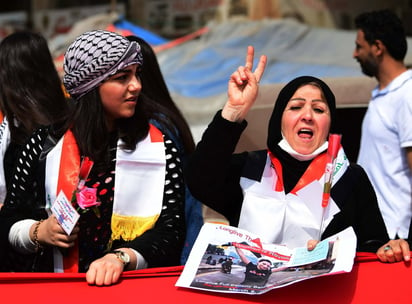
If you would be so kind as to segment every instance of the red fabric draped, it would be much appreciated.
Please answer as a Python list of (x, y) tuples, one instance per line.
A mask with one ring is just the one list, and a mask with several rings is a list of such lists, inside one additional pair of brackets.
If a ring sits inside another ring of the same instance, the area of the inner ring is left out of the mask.
[[(57, 190), (56, 197), (61, 189), (70, 201), (73, 193), (77, 186), (79, 180), (80, 158), (78, 147), (75, 138), (71, 131), (68, 131), (64, 136), (61, 156)], [(75, 246), (66, 251), (63, 258), (64, 272), (78, 272), (78, 261), (79, 257), (77, 240)]]
[(120, 282), (110, 287), (100, 288), (88, 285), (85, 280), (85, 274), (39, 273), (0, 273), (0, 292), (3, 299), (10, 299), (18, 303), (42, 303), (56, 301), (62, 304), (78, 300), (82, 303), (107, 303), (111, 302), (136, 303), (136, 296), (140, 302), (157, 303), (191, 303), (202, 304), (219, 303), (234, 304), (238, 303), (311, 304), (330, 303), (339, 304), (360, 303), (393, 303), (402, 304), (411, 302), (409, 291), (412, 272), (410, 265), (402, 262), (393, 264), (388, 264), (377, 261), (376, 255), (371, 253), (358, 253), (354, 265), (353, 270), (349, 273), (314, 278), (270, 291), (262, 295), (248, 295), (208, 292), (186, 288), (174, 287), (183, 267), (175, 267), (155, 268), (125, 272)]

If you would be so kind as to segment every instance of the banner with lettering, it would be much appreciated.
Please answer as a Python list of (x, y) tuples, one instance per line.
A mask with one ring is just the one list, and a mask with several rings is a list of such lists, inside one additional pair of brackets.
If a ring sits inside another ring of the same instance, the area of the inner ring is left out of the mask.
[(305, 247), (300, 248), (289, 248), (283, 245), (262, 243), (259, 237), (239, 228), (220, 224), (206, 223), (202, 228), (180, 277), (175, 286), (198, 289), (216, 292), (256, 294), (261, 294), (273, 289), (286, 286), (297, 282), (321, 276), (351, 272), (356, 252), (356, 236), (352, 228), (348, 228), (340, 233), (318, 243), (314, 249), (310, 251)]

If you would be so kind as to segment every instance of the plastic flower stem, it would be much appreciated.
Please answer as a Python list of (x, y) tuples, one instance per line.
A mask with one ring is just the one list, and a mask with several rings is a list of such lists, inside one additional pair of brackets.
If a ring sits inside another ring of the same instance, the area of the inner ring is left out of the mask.
[(322, 214), (319, 232), (318, 240), (321, 240), (321, 234), (322, 236), (325, 215), (326, 209), (329, 204), (330, 198), (330, 192), (332, 187), (332, 183), (333, 175), (335, 169), (337, 156), (340, 146), (341, 139), (341, 135), (337, 134), (330, 134), (329, 136), (327, 153), (328, 159), (327, 163), (325, 167), (325, 177), (321, 203), (322, 209)]

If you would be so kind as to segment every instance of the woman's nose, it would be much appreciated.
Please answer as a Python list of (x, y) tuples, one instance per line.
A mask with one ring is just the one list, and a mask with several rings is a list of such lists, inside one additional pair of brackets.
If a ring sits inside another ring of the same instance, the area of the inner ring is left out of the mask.
[(302, 119), (309, 121), (311, 121), (313, 117), (313, 113), (312, 109), (306, 108), (305, 108), (301, 111), (303, 111), (302, 115)]
[(140, 91), (142, 87), (141, 82), (139, 77), (135, 75), (136, 76), (133, 76), (129, 84), (129, 90), (132, 91)]

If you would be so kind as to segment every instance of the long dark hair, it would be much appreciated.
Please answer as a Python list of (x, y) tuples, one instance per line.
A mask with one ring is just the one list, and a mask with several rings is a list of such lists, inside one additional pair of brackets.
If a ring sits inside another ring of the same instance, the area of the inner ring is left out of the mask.
[(40, 34), (28, 31), (23, 31), (11, 34), (2, 40), (0, 44), (0, 109), (9, 121), (12, 142), (22, 144), (29, 135), (40, 126), (44, 126), (58, 124), (65, 121), (69, 114), (69, 108), (63, 90), (61, 80), (58, 74), (48, 47), (47, 40)]
[(183, 115), (173, 100), (168, 89), (160, 68), (156, 55), (152, 47), (142, 38), (135, 36), (127, 36), (126, 38), (130, 41), (135, 41), (139, 43), (143, 56), (143, 65), (140, 72), (140, 78), (142, 85), (142, 94), (153, 102), (146, 104), (150, 118), (157, 120), (182, 141), (185, 153), (191, 153), (194, 151), (195, 145), (193, 137), (189, 126)]
[(75, 108), (72, 119), (72, 130), (77, 142), (81, 155), (90, 157), (95, 162), (96, 166), (105, 167), (109, 165), (110, 159), (110, 146), (113, 140), (117, 143), (117, 138), (121, 138), (124, 143), (122, 147), (124, 150), (134, 151), (138, 142), (142, 140), (148, 134), (149, 128), (149, 118), (150, 114), (147, 113), (146, 105), (149, 101), (143, 96), (139, 96), (134, 115), (129, 118), (116, 119), (116, 127), (114, 131), (110, 133), (107, 123), (104, 110), (99, 92), (99, 86), (77, 100), (72, 100), (75, 104)]

